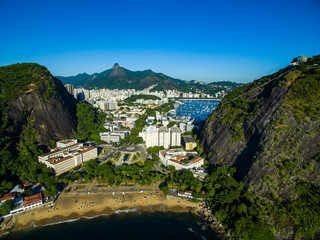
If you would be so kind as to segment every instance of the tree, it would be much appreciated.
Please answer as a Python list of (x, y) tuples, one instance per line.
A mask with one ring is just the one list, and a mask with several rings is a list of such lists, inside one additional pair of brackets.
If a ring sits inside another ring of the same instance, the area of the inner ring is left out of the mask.
[(0, 214), (3, 215), (7, 214), (13, 209), (14, 205), (14, 201), (12, 200), (8, 200), (6, 201), (1, 205), (0, 206)]
[(249, 217), (243, 217), (236, 221), (235, 227), (236, 226), (235, 232), (233, 234), (233, 238), (247, 240), (245, 239), (273, 240), (275, 239), (274, 235), (270, 230), (267, 224), (263, 223), (259, 221), (257, 222), (252, 221)]
[(0, 194), (5, 193), (12, 189), (13, 187), (13, 183), (11, 182), (7, 182), (7, 180), (3, 180), (0, 185)]
[(203, 152), (203, 148), (198, 144), (200, 143), (198, 139), (197, 143), (198, 142), (196, 150), (197, 150), (197, 152), (201, 155)]
[(201, 181), (198, 179), (195, 178), (191, 180), (191, 190), (193, 190), (198, 193), (199, 192), (201, 191), (202, 187), (203, 186)]
[(54, 185), (52, 185), (46, 189), (45, 192), (48, 196), (49, 197), (51, 197), (57, 194), (58, 191), (56, 186)]
[(25, 197), (26, 196), (30, 196), (34, 194), (33, 193), (31, 189), (29, 188), (27, 188), (24, 192)]
[(168, 186), (161, 186), (160, 189), (167, 197), (169, 190)]

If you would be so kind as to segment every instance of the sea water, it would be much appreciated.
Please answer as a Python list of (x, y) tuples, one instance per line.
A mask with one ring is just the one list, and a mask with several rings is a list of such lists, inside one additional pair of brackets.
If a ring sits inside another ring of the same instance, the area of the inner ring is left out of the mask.
[(180, 116), (191, 117), (191, 119), (195, 119), (197, 121), (204, 121), (210, 114), (218, 105), (221, 101), (219, 100), (181, 100), (182, 104), (179, 105), (176, 111), (176, 116), (178, 117)]
[(12, 233), (3, 237), (3, 239), (13, 239), (36, 240), (36, 239), (55, 240), (73, 239), (74, 240), (115, 239), (119, 240), (126, 239), (130, 240), (137, 239), (142, 240), (146, 239), (159, 240), (174, 240), (181, 239), (185, 240), (192, 239), (207, 240), (216, 240), (220, 239), (216, 233), (212, 229), (204, 227), (203, 222), (199, 217), (188, 213), (158, 212), (149, 213), (133, 212), (123, 213), (105, 216), (101, 216), (89, 219), (79, 219), (74, 221), (70, 220), (67, 222), (38, 227), (34, 227), (21, 231)]

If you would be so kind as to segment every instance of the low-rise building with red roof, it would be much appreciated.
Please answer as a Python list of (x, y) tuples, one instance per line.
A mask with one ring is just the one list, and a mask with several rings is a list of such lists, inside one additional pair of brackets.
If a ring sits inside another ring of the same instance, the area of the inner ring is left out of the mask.
[(24, 210), (26, 210), (36, 207), (41, 206), (43, 203), (42, 199), (43, 201), (42, 193), (39, 193), (32, 195), (24, 198), (23, 202), (23, 206)]
[(177, 170), (189, 169), (187, 170), (203, 168), (202, 167), (204, 164), (204, 159), (197, 154), (194, 154), (194, 152), (190, 153), (181, 148), (177, 148), (177, 149), (164, 150), (160, 150), (159, 153), (159, 157), (161, 162), (166, 166), (174, 166), (176, 170)]
[(8, 200), (13, 200), (14, 199), (16, 194), (14, 193), (7, 193), (3, 195), (4, 196), (0, 198), (0, 203), (4, 202)]

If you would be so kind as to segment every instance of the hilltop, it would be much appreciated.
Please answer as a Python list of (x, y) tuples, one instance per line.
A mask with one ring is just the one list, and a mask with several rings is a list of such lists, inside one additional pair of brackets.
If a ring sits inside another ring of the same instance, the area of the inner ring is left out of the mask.
[(0, 110), (0, 183), (0, 194), (12, 188), (12, 184), (17, 178), (34, 180), (39, 173), (48, 173), (53, 174), (45, 166), (38, 163), (37, 156), (43, 153), (47, 148), (51, 146), (52, 141), (70, 137), (77, 128), (76, 101), (73, 96), (68, 93), (61, 81), (53, 77), (49, 71), (44, 67), (40, 65), (32, 63), (23, 63), (0, 67), (0, 97), (1, 101)]
[(90, 89), (95, 88), (122, 89), (132, 89), (141, 90), (153, 86), (152, 91), (174, 90), (188, 92), (195, 92), (200, 91), (211, 94), (224, 90), (226, 93), (238, 87), (243, 85), (243, 84), (225, 81), (226, 82), (215, 82), (207, 84), (202, 82), (193, 80), (191, 81), (186, 81), (170, 77), (161, 73), (156, 73), (151, 70), (137, 71), (131, 71), (122, 67), (121, 68), (117, 62), (112, 68), (100, 73), (95, 73), (91, 75), (84, 73), (69, 77), (55, 76), (65, 84), (72, 84), (76, 87), (82, 87)]
[(61, 81), (53, 77), (49, 71), (45, 67), (32, 63), (25, 63), (21, 64), (16, 64), (8, 66), (0, 67), (1, 107), (2, 122), (5, 124), (16, 124), (12, 130), (6, 129), (1, 129), (4, 131), (2, 135), (19, 135), (23, 130), (25, 125), (30, 123), (38, 135), (38, 140), (39, 144), (50, 145), (50, 140), (58, 139), (70, 136), (75, 129), (77, 124), (76, 115), (76, 101), (65, 89)]

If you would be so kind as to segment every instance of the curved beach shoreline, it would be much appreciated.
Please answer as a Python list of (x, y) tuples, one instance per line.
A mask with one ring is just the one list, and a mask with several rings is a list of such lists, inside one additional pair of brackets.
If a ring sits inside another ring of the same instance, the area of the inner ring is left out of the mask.
[[(25, 229), (31, 226), (41, 226), (74, 219), (85, 218), (90, 218), (102, 215), (132, 211), (138, 211), (151, 212), (158, 211), (191, 212), (197, 215), (200, 211), (199, 203), (195, 203), (185, 200), (171, 197), (167, 198), (162, 193), (158, 193), (154, 191), (143, 191), (145, 192), (133, 193), (124, 192), (108, 193), (97, 193), (91, 194), (81, 193), (76, 195), (73, 193), (62, 193), (54, 205), (50, 206), (42, 206), (12, 217), (11, 222), (11, 230), (16, 231)], [(10, 222), (9, 219), (6, 221)]]
[(196, 215), (201, 216), (204, 221), (208, 223), (208, 226), (219, 233), (223, 239), (232, 239), (225, 232), (222, 226), (215, 221), (212, 221), (211, 215), (209, 216), (205, 214), (199, 203), (190, 202), (186, 199), (177, 198), (163, 195), (163, 193), (156, 191), (146, 191), (142, 192), (117, 192), (113, 193), (109, 192), (88, 194), (86, 193), (62, 193), (57, 200), (54, 205), (50, 206), (46, 205), (33, 209), (6, 219), (6, 223), (2, 223), (1, 235), (9, 231), (18, 231), (30, 228), (55, 224), (60, 224), (66, 222), (76, 221), (83, 218), (93, 218), (105, 215), (117, 214), (140, 211), (141, 212), (189, 212)]

